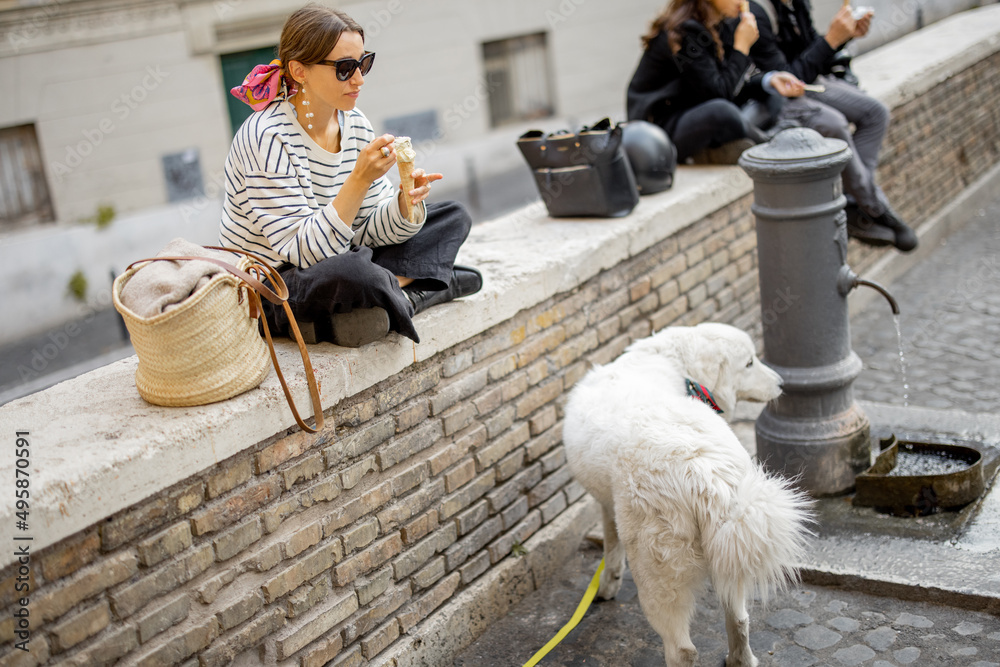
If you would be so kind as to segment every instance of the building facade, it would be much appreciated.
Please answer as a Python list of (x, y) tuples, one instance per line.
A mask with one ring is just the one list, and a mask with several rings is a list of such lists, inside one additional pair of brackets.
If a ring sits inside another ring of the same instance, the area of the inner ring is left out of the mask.
[[(233, 131), (250, 110), (227, 94), (255, 64), (272, 59), (284, 19), (303, 2), (242, 0), (55, 0), (39, 4), (11, 2), (0, 14), (0, 57), (9, 89), (18, 91), (0, 101), (0, 124), (5, 164), (21, 168), (5, 169), (0, 223), (4, 232), (45, 223), (65, 224), (97, 219), (103, 206), (121, 215), (210, 193), (218, 181)], [(594, 114), (621, 110), (624, 87), (639, 54), (638, 34), (658, 4), (644, 0), (610, 3), (593, 0), (487, 2), (390, 0), (339, 5), (366, 28), (366, 47), (378, 53), (378, 64), (369, 76), (359, 105), (379, 131), (407, 133), (430, 145), (427, 150), (480, 140), (494, 132), (513, 138), (522, 129), (553, 116), (587, 119)]]

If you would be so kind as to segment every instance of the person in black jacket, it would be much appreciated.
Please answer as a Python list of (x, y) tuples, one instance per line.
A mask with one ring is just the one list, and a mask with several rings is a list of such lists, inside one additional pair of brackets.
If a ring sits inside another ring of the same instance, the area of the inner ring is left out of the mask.
[[(628, 87), (627, 102), (629, 120), (648, 120), (663, 127), (677, 148), (679, 163), (688, 160), (733, 163), (743, 149), (766, 140), (766, 135), (741, 114), (739, 105), (753, 98), (764, 99), (773, 92), (787, 96), (802, 95), (802, 82), (787, 72), (759, 73), (748, 55), (757, 35), (756, 21), (750, 12), (740, 12), (741, 0), (674, 0), (654, 21), (643, 39), (645, 50)], [(739, 18), (739, 23), (731, 33), (721, 35), (717, 27), (725, 17)]]
[[(759, 37), (749, 50), (751, 58), (762, 69), (786, 69), (804, 82), (819, 84), (825, 89), (821, 92), (811, 91), (796, 99), (788, 100), (781, 110), (779, 122), (810, 127), (825, 136), (838, 138), (847, 142), (853, 155), (842, 175), (844, 190), (848, 197), (847, 215), (849, 235), (873, 245), (894, 245), (902, 251), (912, 250), (919, 244), (916, 234), (895, 213), (875, 181), (879, 153), (889, 120), (889, 111), (883, 104), (852, 85), (830, 74), (835, 55), (851, 38), (864, 36), (870, 27), (872, 12), (866, 12), (856, 19), (849, 6), (842, 7), (833, 18), (825, 35), (821, 36), (814, 29), (808, 0), (756, 0), (749, 5), (759, 27)], [(850, 124), (856, 128), (852, 135)]]

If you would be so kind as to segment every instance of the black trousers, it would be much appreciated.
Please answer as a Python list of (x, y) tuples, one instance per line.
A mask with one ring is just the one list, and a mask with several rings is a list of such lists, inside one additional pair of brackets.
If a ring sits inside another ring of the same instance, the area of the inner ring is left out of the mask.
[(668, 119), (663, 125), (677, 149), (679, 163), (705, 148), (717, 147), (729, 142), (744, 138), (750, 138), (756, 142), (761, 142), (764, 138), (759, 129), (753, 126), (744, 116), (736, 104), (720, 98), (702, 103)]
[[(315, 323), (321, 333), (333, 314), (350, 312), (356, 308), (383, 307), (389, 315), (390, 329), (419, 343), (419, 338), (412, 322), (413, 308), (400, 287), (396, 276), (412, 278), (416, 289), (438, 290), (447, 288), (451, 279), (455, 258), (471, 227), (471, 216), (461, 203), (449, 202), (427, 203), (427, 218), (421, 230), (402, 244), (376, 248), (356, 247), (346, 253), (325, 259), (304, 270), (290, 265), (278, 270), (289, 289), (289, 304), (296, 320)], [(269, 324), (276, 332), (287, 333), (288, 323), (284, 309), (264, 301), (264, 310)]]

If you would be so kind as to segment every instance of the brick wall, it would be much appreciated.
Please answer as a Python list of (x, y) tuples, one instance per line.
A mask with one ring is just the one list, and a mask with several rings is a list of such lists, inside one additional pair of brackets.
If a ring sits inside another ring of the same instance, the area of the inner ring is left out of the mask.
[[(32, 604), (32, 654), (5, 654), (10, 664), (104, 664), (123, 657), (144, 665), (180, 664), (223, 665), (246, 650), (260, 649), (265, 663), (311, 666), (365, 664), (509, 553), (583, 496), (582, 488), (570, 479), (561, 443), (561, 398), (592, 363), (611, 361), (632, 341), (669, 324), (718, 319), (753, 329), (758, 318), (753, 221), (745, 198), (594, 279), (336, 406), (332, 415), (335, 426), (315, 435), (297, 432), (261, 444), (39, 553)], [(4, 642), (13, 638), (12, 618), (7, 614), (1, 627)]]
[[(583, 500), (583, 489), (570, 479), (560, 439), (562, 397), (589, 365), (614, 359), (630, 342), (664, 326), (713, 320), (733, 323), (758, 335), (761, 296), (757, 293), (755, 239), (747, 196), (597, 277), (333, 407), (330, 427), (315, 436), (295, 431), (258, 444), (208, 470), (33, 555), (30, 652), (13, 651), (16, 566), (0, 574), (2, 665), (68, 664), (225, 665), (241, 655), (241, 662), (300, 666), (388, 664), (389, 646), (515, 553), (511, 550)], [(880, 176), (888, 194), (904, 217), (919, 223), (997, 161), (1000, 144), (1000, 79), (994, 77), (1000, 58), (995, 55), (894, 111)], [(851, 265), (861, 273), (884, 253), (851, 243)]]

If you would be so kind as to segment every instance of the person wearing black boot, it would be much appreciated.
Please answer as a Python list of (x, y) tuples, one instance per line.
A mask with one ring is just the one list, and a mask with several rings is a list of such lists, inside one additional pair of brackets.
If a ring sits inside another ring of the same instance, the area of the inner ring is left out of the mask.
[[(397, 165), (393, 135), (376, 136), (366, 117), (354, 107), (376, 55), (365, 50), (363, 28), (344, 13), (315, 3), (293, 13), (284, 25), (278, 51), (279, 59), (257, 67), (232, 93), (256, 110), (236, 133), (226, 164), (226, 195), (220, 233), (221, 245), (258, 253), (278, 268), (289, 289), (289, 303), (307, 343), (325, 341), (347, 347), (357, 347), (383, 338), (391, 329), (419, 343), (412, 317), (426, 308), (480, 291), (483, 277), (475, 268), (454, 265), (455, 258), (471, 227), (471, 217), (461, 203), (425, 203), (433, 182), (443, 175), (413, 170), (413, 190), (396, 192), (385, 175)], [(287, 332), (288, 323), (283, 309), (264, 302), (265, 315), (276, 331)], [(402, 214), (412, 206), (413, 216)]]
[(808, 0), (751, 0), (750, 8), (757, 22), (759, 37), (750, 49), (750, 56), (761, 69), (785, 69), (803, 81), (818, 86), (801, 97), (786, 100), (778, 120), (811, 128), (825, 136), (845, 140), (851, 149), (852, 158), (842, 173), (843, 187), (848, 199), (846, 210), (848, 235), (873, 246), (894, 245), (898, 250), (911, 251), (917, 247), (918, 239), (913, 230), (895, 213), (875, 179), (881, 145), (888, 127), (889, 111), (883, 104), (844, 80), (830, 74), (838, 62), (837, 54), (848, 41), (867, 34), (873, 14), (869, 11), (855, 13), (849, 6), (842, 6), (833, 19), (825, 35), (821, 36), (814, 30)]
[[(766, 103), (771, 95), (801, 95), (800, 82), (788, 72), (770, 72), (766, 75), (757, 72), (747, 53), (758, 35), (755, 20), (749, 12), (741, 13), (741, 0), (673, 0), (654, 21), (643, 39), (644, 52), (627, 90), (627, 111), (629, 120), (644, 120), (661, 126), (675, 145), (679, 163), (686, 161), (735, 164), (742, 150), (767, 140), (767, 136), (743, 114), (740, 107), (753, 98)], [(739, 18), (735, 31), (721, 35), (718, 28), (726, 17)]]

